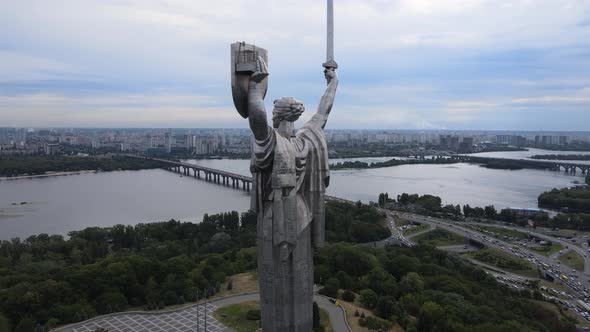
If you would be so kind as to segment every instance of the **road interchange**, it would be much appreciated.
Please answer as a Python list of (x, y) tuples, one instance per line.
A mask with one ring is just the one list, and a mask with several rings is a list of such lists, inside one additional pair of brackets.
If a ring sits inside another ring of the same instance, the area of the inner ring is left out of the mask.
[[(590, 322), (590, 310), (584, 308), (590, 301), (590, 264), (584, 247), (579, 247), (562, 239), (517, 227), (491, 224), (464, 222), (458, 222), (403, 212), (379, 209), (387, 215), (388, 225), (392, 232), (392, 236), (378, 244), (392, 244), (396, 243), (408, 246), (416, 245), (404, 235), (395, 224), (395, 218), (403, 218), (415, 224), (427, 224), (431, 226), (429, 231), (439, 228), (459, 235), (465, 238), (491, 248), (495, 248), (518, 258), (527, 260), (546, 276), (550, 276), (555, 282), (560, 283), (570, 289), (572, 294), (543, 287), (548, 294), (543, 296), (547, 299), (553, 299), (575, 311), (581, 317)], [(469, 225), (502, 227), (517, 231), (555, 243), (559, 243), (567, 249), (561, 251), (573, 250), (584, 257), (584, 271), (579, 271), (561, 264), (557, 259), (557, 255), (545, 256), (501, 239), (495, 238), (470, 228), (465, 228)], [(506, 284), (512, 282), (511, 286), (517, 289), (523, 288), (517, 285), (525, 285), (528, 278), (515, 275), (507, 271), (502, 271), (501, 275), (494, 273), (499, 282)], [(551, 292), (558, 297), (552, 296)]]

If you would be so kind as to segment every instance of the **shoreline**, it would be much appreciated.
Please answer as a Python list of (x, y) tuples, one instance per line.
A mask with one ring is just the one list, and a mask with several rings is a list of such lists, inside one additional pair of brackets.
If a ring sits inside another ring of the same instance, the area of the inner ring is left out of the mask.
[(2, 180), (8, 181), (12, 180), (29, 179), (37, 178), (52, 177), (61, 176), (76, 175), (92, 173), (96, 173), (100, 171), (97, 170), (84, 170), (80, 171), (58, 172), (53, 172), (49, 173), (34, 175), (24, 175), (9, 177), (0, 177), (0, 181), (4, 181)]

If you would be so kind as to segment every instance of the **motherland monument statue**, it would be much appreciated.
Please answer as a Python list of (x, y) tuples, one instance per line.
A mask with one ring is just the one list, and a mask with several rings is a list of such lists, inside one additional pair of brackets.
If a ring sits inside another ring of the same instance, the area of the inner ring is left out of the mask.
[(327, 87), (320, 101), (317, 111), (308, 122), (295, 132), (294, 123), (305, 110), (303, 103), (291, 97), (285, 97), (275, 100), (272, 115), (272, 127), (268, 122), (264, 102), (268, 85), (268, 54), (265, 49), (244, 43), (235, 43), (231, 45), (232, 63), (232, 91), (235, 107), (242, 117), (247, 118), (253, 134), (253, 152), (251, 160), (251, 170), (253, 177), (252, 210), (257, 212), (257, 244), (262, 332), (311, 332), (313, 325), (313, 247), (322, 247), (324, 243), (324, 192), (329, 183), (328, 152), (324, 129), (333, 104), (338, 83), (337, 66), (333, 54), (333, 0), (328, 0), (328, 15), (327, 60), (323, 65)]

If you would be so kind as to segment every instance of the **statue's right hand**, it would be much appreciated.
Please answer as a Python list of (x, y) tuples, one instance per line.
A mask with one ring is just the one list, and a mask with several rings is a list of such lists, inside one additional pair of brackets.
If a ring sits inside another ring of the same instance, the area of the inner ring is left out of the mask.
[(261, 83), (269, 74), (267, 65), (262, 57), (258, 56), (257, 65), (257, 69), (250, 77), (251, 80), (257, 83)]

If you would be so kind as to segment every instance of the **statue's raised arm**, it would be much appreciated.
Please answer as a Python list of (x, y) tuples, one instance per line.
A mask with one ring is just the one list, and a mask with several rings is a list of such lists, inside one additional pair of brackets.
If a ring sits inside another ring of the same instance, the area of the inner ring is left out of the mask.
[(250, 128), (254, 135), (255, 139), (260, 141), (266, 139), (269, 133), (266, 111), (264, 104), (265, 88), (263, 82), (267, 79), (268, 73), (267, 65), (261, 57), (258, 57), (257, 64), (257, 69), (250, 77), (248, 88), (248, 116)]
[(316, 115), (315, 114), (314, 118), (321, 123), (321, 128), (324, 128), (327, 122), (328, 117), (332, 109), (333, 105), (338, 84), (338, 76), (335, 68), (327, 68), (324, 70), (324, 74), (327, 81), (327, 87), (320, 101)]

